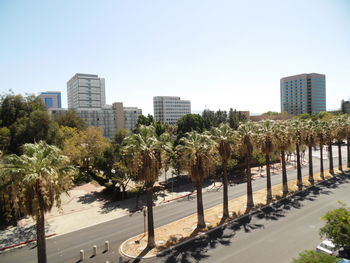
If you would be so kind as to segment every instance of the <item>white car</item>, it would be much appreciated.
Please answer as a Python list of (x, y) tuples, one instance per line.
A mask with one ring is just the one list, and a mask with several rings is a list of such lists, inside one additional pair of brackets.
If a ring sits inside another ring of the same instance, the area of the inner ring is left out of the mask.
[(335, 245), (330, 240), (326, 239), (325, 239), (317, 246), (316, 251), (331, 255), (335, 255), (336, 249), (335, 250)]

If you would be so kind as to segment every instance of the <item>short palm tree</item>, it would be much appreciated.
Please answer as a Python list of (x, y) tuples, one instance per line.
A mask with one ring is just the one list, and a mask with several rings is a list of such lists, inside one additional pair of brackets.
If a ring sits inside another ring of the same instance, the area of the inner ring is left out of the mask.
[[(166, 140), (161, 141), (157, 135), (153, 126), (145, 126), (141, 125), (138, 129), (138, 133), (130, 135), (124, 139), (124, 145), (121, 152), (124, 154), (127, 161), (126, 164), (129, 170), (137, 176), (137, 180), (144, 182), (146, 190), (148, 236), (147, 247), (151, 248), (155, 247), (154, 220), (153, 217), (153, 187), (158, 178), (158, 177), (164, 161), (165, 162), (168, 155), (168, 151), (171, 151), (171, 145), (167, 144)], [(166, 135), (165, 134), (163, 139), (165, 139)]]
[(228, 183), (227, 168), (228, 162), (231, 157), (232, 152), (232, 148), (235, 143), (235, 134), (234, 132), (227, 123), (223, 123), (218, 127), (214, 127), (211, 131), (211, 135), (214, 140), (217, 144), (216, 143), (217, 150), (220, 156), (220, 159), (223, 172), (222, 171), (223, 193), (223, 218), (227, 218), (229, 216), (228, 201)]
[(275, 138), (274, 134), (276, 129), (276, 125), (271, 121), (269, 120), (266, 120), (259, 122), (257, 126), (257, 131), (256, 142), (257, 146), (260, 150), (265, 156), (266, 164), (266, 168), (267, 190), (267, 203), (270, 203), (272, 200), (272, 188), (271, 184), (270, 161), (271, 157), (270, 159), (271, 154), (275, 151)]
[(6, 208), (10, 211), (14, 209), (21, 212), (25, 215), (32, 216), (36, 221), (37, 247), (38, 263), (47, 263), (45, 235), (45, 213), (49, 212), (55, 204), (59, 208), (61, 204), (60, 197), (62, 193), (67, 192), (72, 185), (73, 176), (76, 171), (69, 163), (69, 159), (62, 154), (61, 150), (54, 146), (51, 146), (42, 141), (38, 142), (40, 143), (23, 145), (23, 155), (19, 156), (15, 155), (9, 155), (4, 157), (3, 161), (4, 163), (0, 170), (1, 195), (7, 202)]
[(309, 182), (313, 185), (314, 183), (313, 168), (313, 164), (312, 149), (316, 144), (317, 141), (316, 126), (315, 122), (313, 120), (309, 119), (310, 120), (306, 120), (304, 124), (304, 135), (305, 133), (304, 141), (305, 143), (308, 147), (309, 170), (309, 179), (308, 177)]
[(241, 156), (244, 156), (245, 160), (246, 168), (247, 190), (247, 210), (251, 209), (254, 205), (253, 196), (252, 184), (251, 169), (251, 160), (254, 148), (254, 139), (256, 127), (255, 126), (251, 121), (246, 121), (248, 122), (243, 123), (238, 127), (237, 131), (237, 135), (239, 147), (241, 152), (240, 151)]
[(303, 142), (304, 136), (303, 131), (303, 125), (302, 121), (297, 119), (293, 119), (290, 123), (290, 126), (296, 149), (297, 161), (297, 184), (299, 192), (301, 190), (303, 186), (302, 181), (301, 160), (300, 155), (300, 148)]
[(191, 131), (193, 132), (186, 133), (185, 137), (180, 139), (180, 144), (176, 147), (176, 151), (178, 158), (180, 162), (180, 168), (185, 171), (187, 171), (188, 175), (195, 184), (197, 192), (197, 228), (200, 229), (205, 228), (205, 224), (203, 204), (202, 193), (202, 184), (204, 179), (209, 176), (209, 174), (215, 166), (216, 162), (216, 158), (215, 143), (208, 134), (201, 134), (195, 131)]
[(289, 190), (288, 189), (288, 183), (287, 174), (286, 163), (285, 154), (290, 148), (292, 144), (292, 138), (290, 134), (289, 126), (287, 122), (279, 122), (277, 126), (276, 124), (276, 129), (274, 134), (276, 143), (276, 147), (280, 152), (282, 167), (282, 178), (283, 192), (283, 196), (287, 196)]

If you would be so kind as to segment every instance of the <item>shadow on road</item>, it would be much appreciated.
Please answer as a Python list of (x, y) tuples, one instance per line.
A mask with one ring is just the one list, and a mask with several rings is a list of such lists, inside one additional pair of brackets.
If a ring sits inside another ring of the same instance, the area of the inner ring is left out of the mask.
[(286, 216), (293, 209), (299, 209), (303, 207), (305, 201), (315, 201), (319, 195), (329, 195), (333, 192), (327, 189), (336, 189), (345, 183), (349, 183), (349, 173), (346, 174), (339, 175), (327, 181), (320, 183), (292, 196), (292, 197), (281, 200), (277, 203), (262, 208), (248, 215), (242, 217), (231, 223), (203, 236), (197, 238), (191, 241), (177, 247), (161, 256), (159, 256), (157, 260), (147, 260), (144, 262), (153, 262), (158, 261), (169, 263), (188, 263), (197, 262), (203, 259), (210, 257), (207, 252), (211, 249), (215, 249), (219, 245), (230, 246), (233, 241), (235, 236), (238, 231), (244, 231), (245, 233), (249, 233), (264, 228), (264, 224), (258, 224), (259, 220), (263, 219), (268, 220), (278, 220)]

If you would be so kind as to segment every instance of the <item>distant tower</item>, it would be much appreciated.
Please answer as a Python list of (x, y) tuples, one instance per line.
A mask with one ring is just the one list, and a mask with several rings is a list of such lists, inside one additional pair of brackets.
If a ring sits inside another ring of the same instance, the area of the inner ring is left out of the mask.
[(47, 109), (54, 108), (61, 108), (61, 92), (57, 91), (49, 91), (45, 92), (41, 92), (39, 95), (39, 96), (43, 101)]
[(72, 109), (81, 108), (101, 108), (105, 106), (105, 82), (104, 78), (99, 78), (98, 75), (76, 73), (67, 83), (68, 108)]
[(326, 111), (326, 90), (325, 75), (321, 74), (313, 73), (308, 74), (303, 74), (285, 77), (280, 80), (281, 111), (282, 112), (286, 112), (290, 114), (299, 114), (306, 113), (311, 114)]

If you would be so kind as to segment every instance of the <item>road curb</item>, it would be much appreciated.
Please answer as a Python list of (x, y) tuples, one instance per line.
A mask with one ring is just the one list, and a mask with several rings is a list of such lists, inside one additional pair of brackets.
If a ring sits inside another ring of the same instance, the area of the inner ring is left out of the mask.
[[(32, 242), (34, 242), (38, 239), (32, 239), (30, 240), (29, 240), (22, 242), (14, 244), (0, 248), (0, 251), (5, 251), (5, 250), (21, 246), (25, 245)], [(47, 235), (46, 234), (45, 238), (49, 238), (58, 235), (55, 233)]]

